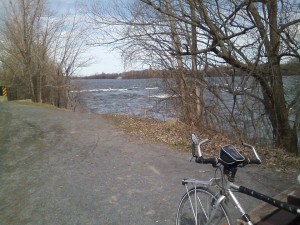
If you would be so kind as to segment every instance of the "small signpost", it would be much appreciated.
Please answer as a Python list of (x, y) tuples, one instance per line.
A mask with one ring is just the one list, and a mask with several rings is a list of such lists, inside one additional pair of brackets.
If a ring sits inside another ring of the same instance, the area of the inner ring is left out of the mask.
[(7, 101), (7, 87), (3, 86), (0, 86), (0, 102)]

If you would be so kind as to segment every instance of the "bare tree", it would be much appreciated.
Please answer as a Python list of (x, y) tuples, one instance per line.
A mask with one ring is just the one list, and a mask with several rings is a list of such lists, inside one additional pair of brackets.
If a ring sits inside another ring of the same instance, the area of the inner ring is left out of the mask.
[(22, 76), (26, 78), (29, 87), (31, 91), (32, 97), (36, 101), (41, 101), (40, 84), (41, 79), (39, 74), (37, 74), (37, 70), (38, 65), (33, 63), (32, 64), (33, 58), (39, 58), (33, 52), (38, 52), (37, 54), (43, 55), (42, 50), (38, 49), (34, 50), (34, 48), (38, 48), (38, 44), (36, 43), (34, 39), (36, 36), (36, 31), (35, 27), (40, 23), (41, 14), (43, 7), (41, 0), (35, 3), (31, 1), (19, 1), (15, 2), (11, 1), (8, 1), (8, 6), (6, 7), (5, 32), (6, 41), (4, 42), (7, 56), (8, 58), (10, 54), (11, 59), (10, 62), (14, 61), (23, 62), (18, 64), (23, 67), (20, 72)]
[(72, 99), (69, 97), (70, 86), (70, 79), (74, 72), (82, 67), (86, 66), (90, 63), (91, 59), (90, 57), (85, 57), (84, 54), (87, 50), (87, 38), (88, 34), (87, 29), (85, 24), (80, 21), (81, 18), (77, 15), (67, 16), (62, 15), (59, 21), (60, 21), (56, 26), (57, 30), (53, 35), (53, 40), (50, 45), (50, 49), (49, 53), (52, 59), (54, 66), (51, 78), (54, 85), (52, 88), (54, 91), (54, 95), (53, 100), (55, 105), (59, 107), (68, 107), (68, 103), (73, 104), (68, 101)]
[(118, 2), (112, 3), (116, 6), (113, 11), (105, 12), (108, 7), (101, 7), (98, 1), (94, 1), (90, 6), (89, 14), (93, 24), (101, 30), (102, 40), (93, 43), (100, 43), (113, 44), (114, 48), (120, 49), (125, 59), (143, 64), (151, 64), (151, 68), (171, 69), (177, 81), (177, 87), (173, 90), (181, 99), (182, 114), (184, 118), (196, 117), (224, 128), (231, 126), (241, 136), (246, 138), (248, 133), (253, 133), (252, 139), (260, 139), (262, 131), (268, 133), (268, 127), (272, 128), (272, 134), (276, 147), (282, 147), (291, 152), (297, 152), (297, 132), (299, 128), (299, 111), (296, 107), (299, 103), (299, 94), (292, 92), (287, 96), (286, 88), (281, 70), (282, 63), (291, 58), (299, 58), (299, 7), (291, 1), (233, 1), (225, 0), (221, 1), (185, 0), (172, 1), (166, 0), (138, 0), (122, 8)]
[[(289, 111), (290, 107), (296, 103), (294, 100), (287, 104), (283, 79), (281, 71), (281, 63), (288, 57), (294, 57), (299, 58), (299, 43), (295, 38), (299, 32), (298, 26), (300, 21), (299, 16), (299, 7), (291, 1), (279, 1), (275, 0), (267, 1), (190, 1), (182, 1), (196, 9), (197, 13), (197, 18), (191, 19), (191, 15), (184, 10), (177, 9), (176, 14), (172, 14), (162, 6), (168, 3), (166, 1), (146, 0), (140, 0), (163, 14), (168, 15), (179, 21), (186, 23), (195, 24), (202, 34), (206, 34), (210, 44), (204, 49), (198, 50), (197, 55), (208, 51), (215, 58), (220, 58), (226, 63), (245, 72), (256, 80), (260, 85), (263, 95), (260, 99), (264, 106), (266, 114), (271, 123), (273, 130), (275, 145), (278, 147), (283, 147), (290, 152), (297, 152), (297, 122), (290, 123)], [(181, 55), (190, 54), (182, 50)]]
[(86, 34), (83, 28), (80, 24), (77, 15), (72, 18), (61, 15), (56, 15), (47, 8), (47, 2), (44, 0), (8, 0), (4, 7), (4, 15), (2, 20), (3, 24), (1, 32), (4, 38), (0, 45), (4, 52), (1, 56), (2, 66), (6, 79), (11, 85), (16, 86), (20, 89), (20, 84), (22, 84), (22, 89), (28, 91), (27, 96), (36, 102), (46, 102), (51, 103), (59, 107), (67, 107), (68, 84), (70, 81), (70, 77), (78, 67), (83, 66), (88, 60), (81, 57), (85, 47)]
[[(113, 1), (105, 4), (95, 0), (90, 3), (89, 6), (85, 6), (88, 10), (89, 19), (95, 28), (101, 31), (95, 35), (98, 39), (93, 39), (93, 44), (98, 45), (109, 45), (114, 49), (118, 49), (121, 53), (126, 65), (136, 64), (149, 67), (152, 69), (169, 69), (173, 70), (173, 76), (176, 80), (176, 84), (179, 90), (170, 87), (170, 91), (181, 100), (178, 108), (180, 119), (187, 121), (191, 118), (189, 107), (191, 107), (190, 100), (190, 95), (186, 81), (186, 58), (180, 54), (176, 54), (176, 50), (169, 51), (172, 49), (181, 49), (184, 44), (185, 47), (188, 40), (182, 41), (182, 26), (176, 22), (172, 17), (160, 14), (146, 5), (138, 1), (132, 1), (131, 4), (120, 1)], [(174, 10), (170, 0), (168, 11)]]

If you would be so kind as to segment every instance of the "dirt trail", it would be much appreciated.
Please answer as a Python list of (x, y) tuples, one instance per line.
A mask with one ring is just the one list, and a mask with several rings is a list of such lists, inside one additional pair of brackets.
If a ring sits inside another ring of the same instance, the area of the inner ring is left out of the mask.
[[(214, 176), (214, 169), (209, 166), (199, 165), (189, 161), (189, 154), (177, 153), (162, 145), (153, 144), (143, 140), (128, 136), (99, 115), (84, 113), (74, 113), (56, 109), (11, 103), (0, 103), (0, 225), (24, 225), (28, 224), (37, 225), (59, 225), (63, 224), (106, 225), (111, 224), (150, 225), (154, 224), (169, 225), (174, 224), (177, 205), (184, 190), (180, 179), (189, 177), (206, 179)], [(296, 182), (295, 179), (280, 177), (280, 175), (258, 167), (250, 167), (239, 170), (238, 180), (240, 184), (247, 185), (264, 193), (274, 195), (280, 192)], [(247, 202), (247, 210), (255, 207), (260, 201), (252, 200)]]

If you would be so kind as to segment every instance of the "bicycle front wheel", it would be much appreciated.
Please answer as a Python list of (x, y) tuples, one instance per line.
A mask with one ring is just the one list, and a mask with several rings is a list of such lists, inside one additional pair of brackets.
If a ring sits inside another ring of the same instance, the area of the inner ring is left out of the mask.
[[(182, 198), (179, 204), (177, 212), (176, 221), (176, 225), (206, 225), (211, 216), (213, 208), (217, 201), (217, 196), (210, 189), (202, 187), (196, 187), (198, 188), (193, 188), (187, 191), (187, 192)], [(209, 224), (214, 225), (233, 225), (225, 207), (223, 204), (220, 204), (218, 208), (215, 211), (215, 213)]]

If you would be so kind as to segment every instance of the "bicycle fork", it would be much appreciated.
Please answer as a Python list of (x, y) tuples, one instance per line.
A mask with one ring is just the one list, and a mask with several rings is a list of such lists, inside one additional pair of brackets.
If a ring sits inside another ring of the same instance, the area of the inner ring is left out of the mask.
[(248, 214), (247, 215), (245, 211), (243, 208), (236, 197), (231, 190), (231, 188), (235, 190), (239, 190), (239, 186), (236, 185), (230, 182), (227, 182), (226, 188), (225, 191), (221, 192), (220, 196), (217, 200), (215, 204), (213, 204), (213, 208), (210, 215), (208, 220), (205, 225), (210, 225), (215, 216), (217, 211), (221, 205), (222, 202), (227, 205), (225, 200), (228, 196), (230, 199), (234, 204), (234, 205), (240, 213), (242, 215), (243, 223), (245, 225), (253, 225), (253, 224), (250, 220), (250, 218)]
[[(198, 185), (205, 187), (211, 186), (220, 179), (216, 178), (208, 181), (191, 180), (184, 180), (184, 185), (185, 185), (189, 200), (192, 210), (195, 222), (196, 225), (198, 225), (198, 210), (201, 210), (204, 214), (205, 217), (207, 221), (206, 221), (205, 225), (211, 225), (213, 221), (215, 224), (216, 220), (216, 217), (217, 213), (220, 208), (222, 203), (226, 204), (226, 198), (229, 198), (228, 197), (233, 201), (234, 205), (238, 210), (241, 214), (245, 225), (253, 225), (253, 223), (251, 222), (249, 217), (244, 210), (238, 200), (235, 196), (231, 190), (231, 188), (235, 190), (239, 190), (239, 186), (236, 185), (230, 182), (227, 182), (226, 188), (222, 192), (221, 190), (220, 195), (217, 199), (216, 197), (212, 205), (212, 209), (209, 213), (204, 210), (204, 206), (202, 204), (201, 200), (197, 199), (197, 195), (196, 190)], [(187, 184), (189, 183), (193, 183), (194, 185), (194, 197), (191, 197), (189, 193)], [(198, 206), (197, 201), (199, 204), (200, 209), (198, 209)], [(217, 218), (221, 220), (223, 218)]]

